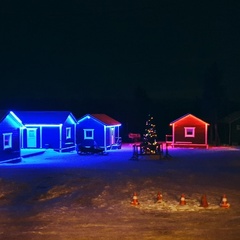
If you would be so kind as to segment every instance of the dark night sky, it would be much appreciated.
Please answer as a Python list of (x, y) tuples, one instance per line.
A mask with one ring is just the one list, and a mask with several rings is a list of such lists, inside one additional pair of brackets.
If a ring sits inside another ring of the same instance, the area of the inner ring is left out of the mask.
[(43, 99), (51, 96), (57, 99), (107, 98), (125, 99), (133, 97), (135, 88), (141, 85), (150, 97), (159, 98), (194, 98), (201, 95), (201, 89), (207, 68), (216, 62), (220, 69), (227, 94), (229, 98), (239, 101), (240, 59), (240, 1), (202, 1), (157, 0), (153, 1), (50, 1), (35, 1), (1, 1), (0, 38), (0, 76), (2, 85), (0, 92), (2, 99), (12, 94), (16, 98), (25, 97)]

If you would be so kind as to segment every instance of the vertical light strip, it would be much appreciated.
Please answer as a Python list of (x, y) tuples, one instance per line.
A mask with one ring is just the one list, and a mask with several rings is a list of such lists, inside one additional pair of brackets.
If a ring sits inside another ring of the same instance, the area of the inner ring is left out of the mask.
[(207, 124), (205, 124), (205, 143), (207, 146)]
[(60, 124), (59, 129), (59, 150), (61, 153), (62, 149), (62, 124)]
[(74, 124), (74, 145), (76, 145), (76, 124)]
[(118, 141), (120, 136), (120, 130), (119, 132), (120, 128), (118, 125)]
[(20, 138), (21, 144), (21, 148), (24, 148), (24, 141), (23, 132), (24, 128), (20, 128)]
[(44, 147), (43, 146), (42, 141), (42, 126), (40, 126), (40, 148)]
[(105, 152), (107, 150), (106, 147), (106, 126), (104, 124), (104, 144)]
[(172, 127), (172, 147), (174, 147), (175, 139), (175, 124), (173, 124)]

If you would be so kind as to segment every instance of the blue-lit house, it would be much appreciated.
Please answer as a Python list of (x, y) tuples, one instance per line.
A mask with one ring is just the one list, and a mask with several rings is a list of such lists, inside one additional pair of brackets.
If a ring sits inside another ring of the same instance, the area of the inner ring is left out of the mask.
[(0, 111), (0, 136), (1, 134), (0, 141), (0, 163), (7, 162), (17, 162), (21, 161), (20, 135), (21, 129), (22, 128), (24, 127), (20, 119), (11, 111)]
[(15, 113), (22, 122), (25, 127), (21, 132), (21, 149), (27, 149), (50, 148), (56, 151), (63, 152), (75, 150), (76, 146), (76, 125), (77, 121), (71, 112), (67, 111), (15, 111)]
[(104, 150), (112, 149), (118, 146), (119, 149), (121, 145), (119, 145), (120, 139), (121, 139), (120, 134), (120, 129), (121, 123), (112, 118), (105, 114), (87, 114), (78, 120), (77, 125), (77, 144), (88, 145), (88, 144), (92, 144), (94, 142), (97, 146), (106, 149)]

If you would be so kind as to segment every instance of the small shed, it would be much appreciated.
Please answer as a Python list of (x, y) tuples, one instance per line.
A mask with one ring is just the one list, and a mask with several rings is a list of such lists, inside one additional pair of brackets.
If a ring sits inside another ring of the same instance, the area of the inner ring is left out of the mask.
[(107, 150), (115, 148), (115, 147), (120, 148), (119, 142), (121, 141), (120, 133), (120, 129), (121, 123), (105, 114), (87, 114), (78, 120), (77, 125), (77, 144), (87, 145), (87, 142), (93, 142), (98, 146)]
[(21, 133), (22, 143), (21, 148), (24, 149), (50, 148), (56, 151), (63, 152), (75, 150), (76, 146), (76, 125), (77, 121), (71, 112), (67, 111), (15, 111), (15, 113), (25, 126), (25, 129), (22, 129)]
[(172, 146), (175, 147), (201, 147), (208, 148), (208, 128), (209, 124), (197, 117), (191, 114), (187, 114), (171, 122), (170, 125), (172, 128)]
[(25, 127), (24, 126), (19, 118), (11, 111), (7, 111), (1, 110), (0, 113), (0, 136), (1, 134), (0, 141), (0, 161), (1, 163), (6, 162), (17, 162), (21, 161), (20, 134), (21, 128)]
[(220, 132), (221, 138), (222, 143), (230, 145), (240, 145), (240, 111), (236, 111), (228, 115), (221, 120), (219, 124), (220, 128)]

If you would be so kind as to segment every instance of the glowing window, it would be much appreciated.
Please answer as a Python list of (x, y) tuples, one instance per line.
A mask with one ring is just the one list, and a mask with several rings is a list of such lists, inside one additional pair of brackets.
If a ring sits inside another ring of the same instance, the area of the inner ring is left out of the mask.
[(71, 128), (69, 127), (67, 128), (66, 129), (66, 139), (70, 139), (71, 137)]
[(36, 136), (36, 129), (27, 129), (28, 133), (28, 137), (33, 138), (37, 137)]
[(195, 127), (186, 127), (184, 128), (185, 130), (185, 137), (195, 137)]
[(13, 148), (12, 147), (12, 133), (7, 133), (3, 134), (3, 149)]
[(94, 139), (94, 129), (83, 129), (84, 131), (84, 139)]

